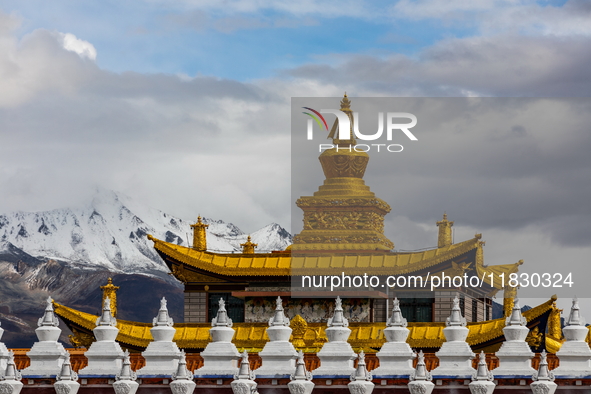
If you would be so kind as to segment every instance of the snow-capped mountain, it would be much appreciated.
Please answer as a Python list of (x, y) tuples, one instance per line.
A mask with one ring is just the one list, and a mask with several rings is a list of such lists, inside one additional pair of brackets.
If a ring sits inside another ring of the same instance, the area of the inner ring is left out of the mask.
[[(127, 197), (112, 191), (99, 190), (91, 201), (83, 207), (77, 208), (58, 209), (42, 212), (16, 212), (0, 215), (0, 240), (5, 245), (11, 244), (32, 256), (65, 261), (90, 269), (105, 269), (116, 272), (139, 273), (148, 273), (168, 270), (145, 235), (150, 234), (165, 241), (185, 246), (192, 241), (192, 223), (138, 203)], [(221, 252), (241, 251), (240, 244), (246, 241), (247, 235), (232, 224), (205, 218), (204, 222), (208, 224), (207, 235), (208, 250)], [(277, 224), (271, 224), (251, 234), (252, 241), (259, 244), (257, 251), (284, 250), (291, 242), (291, 235)]]

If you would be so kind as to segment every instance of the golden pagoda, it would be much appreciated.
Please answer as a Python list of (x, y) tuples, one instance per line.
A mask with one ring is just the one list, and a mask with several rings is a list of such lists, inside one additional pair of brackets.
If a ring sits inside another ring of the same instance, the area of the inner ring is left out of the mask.
[[(148, 236), (173, 276), (185, 285), (184, 323), (175, 324), (177, 345), (189, 351), (200, 351), (207, 344), (211, 319), (215, 316), (219, 299), (224, 298), (228, 315), (235, 323), (236, 334), (233, 340), (239, 349), (260, 350), (268, 339), (265, 333), (268, 319), (273, 314), (276, 297), (281, 296), (287, 316), (292, 317), (293, 341), (296, 348), (315, 353), (326, 340), (324, 333), (326, 321), (334, 308), (334, 299), (340, 294), (352, 331), (349, 341), (354, 349), (374, 353), (381, 347), (389, 303), (397, 294), (389, 288), (373, 288), (364, 295), (344, 290), (332, 293), (323, 289), (307, 288), (308, 294), (292, 293), (292, 279), (298, 275), (323, 276), (344, 273), (348, 275), (362, 275), (369, 272), (382, 279), (388, 276), (410, 275), (427, 280), (443, 275), (482, 279), (479, 287), (448, 284), (427, 295), (424, 291), (402, 296), (400, 306), (409, 323), (411, 347), (434, 351), (444, 342), (443, 330), (445, 320), (450, 314), (453, 298), (459, 294), (470, 333), (467, 340), (474, 350), (496, 351), (502, 343), (505, 318), (492, 320), (492, 297), (502, 288), (500, 279), (518, 271), (522, 261), (513, 264), (485, 266), (482, 236), (478, 233), (471, 239), (453, 243), (452, 230), (453, 223), (444, 213), (442, 221), (437, 221), (438, 231), (437, 247), (413, 252), (395, 252), (393, 243), (384, 234), (384, 216), (390, 212), (390, 206), (372, 192), (363, 179), (369, 159), (369, 154), (345, 148), (356, 145), (351, 129), (347, 140), (338, 140), (338, 125), (336, 121), (329, 135), (336, 147), (324, 151), (319, 158), (326, 180), (313, 195), (299, 198), (296, 203), (304, 212), (303, 230), (293, 238), (293, 244), (286, 250), (258, 254), (250, 237), (243, 245), (243, 253), (216, 253), (207, 250), (206, 227), (200, 216), (194, 226), (193, 247), (186, 247)], [(554, 298), (524, 313), (531, 331), (531, 343), (538, 351), (551, 342), (550, 351), (560, 347), (560, 314), (556, 308)], [(119, 341), (123, 347), (141, 351), (149, 342), (151, 324), (118, 320)], [(76, 334), (91, 336), (96, 317), (54, 302), (56, 312)], [(341, 102), (341, 110), (353, 121), (350, 99), (345, 95)], [(546, 332), (548, 321), (552, 328), (540, 343), (540, 335)]]

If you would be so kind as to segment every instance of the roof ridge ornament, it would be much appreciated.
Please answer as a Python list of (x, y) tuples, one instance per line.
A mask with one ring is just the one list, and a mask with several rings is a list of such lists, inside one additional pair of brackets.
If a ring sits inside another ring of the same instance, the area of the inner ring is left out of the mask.
[(224, 298), (220, 298), (219, 303), (219, 307), (216, 315), (212, 320), (212, 327), (232, 327), (233, 324), (232, 319), (227, 316), (227, 312), (225, 308), (225, 303), (223, 299)]
[(247, 241), (239, 245), (243, 248), (242, 253), (245, 254), (255, 254), (255, 248), (258, 247), (258, 244), (251, 242), (251, 237), (249, 234), (247, 237)]
[(207, 251), (207, 237), (206, 230), (209, 226), (209, 224), (205, 224), (202, 220), (202, 217), (199, 215), (196, 223), (190, 226), (193, 230), (193, 249), (199, 251)]
[(514, 301), (511, 315), (510, 316), (506, 318), (506, 325), (509, 326), (526, 326), (527, 322), (526, 318), (522, 315), (520, 306), (519, 305), (519, 299), (515, 297)]
[(335, 302), (335, 307), (333, 316), (328, 319), (327, 326), (330, 327), (348, 327), (349, 323), (348, 320), (344, 317), (342, 305), (342, 301), (338, 295)]
[(462, 315), (461, 310), (459, 305), (460, 301), (459, 297), (456, 295), (453, 301), (453, 305), (450, 317), (446, 318), (446, 326), (458, 326), (465, 327), (467, 323), (466, 324), (466, 319)]
[(166, 300), (164, 296), (161, 300), (160, 310), (159, 308), (158, 316), (153, 318), (153, 326), (165, 326), (172, 327), (174, 323), (173, 319), (170, 317), (168, 312)]
[(387, 327), (407, 327), (407, 319), (403, 317), (399, 304), (399, 301), (396, 296), (393, 302), (392, 316), (387, 319)]
[(284, 310), (282, 305), (282, 301), (281, 297), (278, 296), (276, 300), (276, 307), (274, 316), (269, 319), (269, 326), (289, 326), (290, 322), (290, 319), (285, 315)]
[(53, 304), (53, 299), (49, 296), (46, 301), (46, 306), (43, 317), (38, 319), (38, 327), (44, 326), (48, 326), (59, 327), (59, 321), (54, 313)]

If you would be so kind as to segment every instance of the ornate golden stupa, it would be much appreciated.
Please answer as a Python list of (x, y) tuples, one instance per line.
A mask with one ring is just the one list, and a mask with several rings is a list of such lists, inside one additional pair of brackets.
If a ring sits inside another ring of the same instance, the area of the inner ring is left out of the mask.
[[(304, 224), (302, 232), (294, 237), (292, 251), (317, 253), (328, 252), (368, 253), (390, 251), (395, 245), (384, 234), (384, 216), (392, 210), (387, 203), (376, 196), (365, 183), (363, 179), (370, 156), (366, 152), (356, 151), (351, 148), (357, 144), (353, 136), (353, 129), (349, 130), (350, 139), (344, 140), (336, 139), (338, 126), (336, 119), (328, 137), (333, 139), (334, 148), (323, 151), (319, 158), (326, 179), (313, 196), (299, 198), (295, 204), (304, 211)], [(341, 102), (340, 110), (348, 115), (352, 129), (354, 123), (353, 114), (350, 108), (350, 101), (346, 95)]]

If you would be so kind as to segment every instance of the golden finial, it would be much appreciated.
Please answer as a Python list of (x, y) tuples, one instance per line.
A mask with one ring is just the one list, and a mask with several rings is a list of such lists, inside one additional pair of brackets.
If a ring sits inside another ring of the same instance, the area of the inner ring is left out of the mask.
[(115, 317), (117, 316), (117, 290), (121, 287), (112, 285), (112, 278), (108, 278), (108, 284), (100, 287), (103, 292), (102, 301), (102, 308), (104, 308), (105, 301), (108, 297), (110, 301), (110, 307), (112, 316)]
[(435, 223), (439, 227), (438, 238), (438, 247), (441, 248), (447, 246), (452, 245), (453, 241), (452, 234), (452, 227), (454, 223), (453, 221), (448, 221), (447, 215), (444, 211), (443, 220)]
[(340, 103), (341, 105), (341, 106), (340, 110), (344, 112), (350, 112), (351, 110), (350, 108), (351, 102), (348, 98), (346, 92), (343, 98)]
[(252, 244), (250, 235), (249, 235), (246, 242), (240, 245), (243, 249), (242, 253), (245, 254), (254, 254), (255, 252), (255, 248), (258, 247), (258, 244), (253, 243)]
[(193, 228), (193, 249), (200, 251), (206, 251), (207, 249), (206, 233), (206, 229), (209, 225), (202, 222), (201, 216), (198, 216), (197, 223), (190, 226)]

